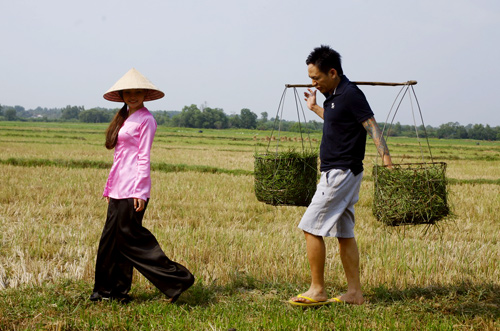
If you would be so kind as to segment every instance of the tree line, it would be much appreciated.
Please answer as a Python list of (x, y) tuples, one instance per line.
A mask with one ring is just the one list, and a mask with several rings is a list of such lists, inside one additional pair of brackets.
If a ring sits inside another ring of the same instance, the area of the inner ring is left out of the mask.
[[(159, 125), (174, 127), (182, 127), (206, 129), (222, 129), (235, 128), (265, 130), (271, 130), (277, 121), (275, 118), (268, 118), (268, 112), (262, 112), (260, 117), (249, 109), (245, 108), (241, 109), (239, 114), (232, 114), (228, 115), (220, 108), (212, 108), (205, 105), (198, 106), (193, 104), (192, 105), (183, 107), (182, 111), (151, 111)], [(22, 106), (0, 106), (0, 120), (13, 121), (59, 121), (93, 123), (109, 123), (119, 109), (110, 109), (97, 107), (86, 110), (83, 106), (73, 106), (69, 105), (63, 108), (56, 108), (50, 109), (38, 107), (34, 109), (25, 110)], [(317, 130), (322, 130), (322, 123), (311, 121), (305, 124), (292, 121), (282, 120), (280, 124), (283, 131)]]
[(437, 138), (444, 139), (470, 139), (477, 140), (500, 141), (500, 126), (492, 127), (488, 124), (485, 126), (482, 124), (469, 124), (465, 126), (461, 125), (457, 122), (450, 122), (442, 124), (438, 127), (426, 126), (421, 125), (416, 128), (412, 125), (401, 125), (399, 122), (393, 125), (387, 125), (387, 136), (397, 136), (416, 137), (417, 133), (421, 137)]
[[(171, 127), (183, 127), (205, 129), (220, 129), (235, 128), (265, 130), (277, 129), (278, 123), (281, 131), (322, 131), (322, 122), (309, 121), (305, 124), (293, 121), (281, 120), (277, 118), (268, 118), (268, 112), (261, 112), (259, 116), (247, 108), (241, 109), (239, 114), (232, 114), (228, 115), (220, 108), (212, 108), (205, 105), (198, 106), (193, 104), (185, 107), (180, 111), (156, 111), (152, 112), (158, 124)], [(0, 105), (0, 121), (60, 121), (94, 123), (109, 123), (119, 109), (112, 109), (97, 107), (86, 110), (83, 106), (73, 106), (69, 105), (63, 108), (38, 108), (26, 110), (23, 106), (10, 106)], [(389, 136), (396, 136), (415, 137), (418, 133), (420, 137), (455, 139), (496, 140), (500, 141), (500, 126), (492, 127), (488, 125), (476, 124), (461, 125), (457, 122), (451, 122), (442, 124), (438, 127), (405, 125), (398, 123), (392, 125), (379, 123), (382, 129), (385, 125), (385, 133)]]

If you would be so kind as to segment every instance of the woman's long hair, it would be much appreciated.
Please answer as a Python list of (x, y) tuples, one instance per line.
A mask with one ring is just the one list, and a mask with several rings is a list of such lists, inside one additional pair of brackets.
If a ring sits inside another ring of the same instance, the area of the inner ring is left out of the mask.
[(107, 149), (112, 149), (116, 146), (118, 138), (118, 133), (123, 124), (128, 116), (128, 108), (126, 103), (115, 115), (111, 122), (106, 131), (106, 138), (105, 145)]

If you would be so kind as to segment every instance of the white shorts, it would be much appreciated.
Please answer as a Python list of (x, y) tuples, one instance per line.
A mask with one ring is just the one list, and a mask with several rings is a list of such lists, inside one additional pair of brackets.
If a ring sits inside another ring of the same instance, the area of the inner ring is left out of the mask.
[(326, 172), (322, 172), (316, 191), (309, 206), (304, 214), (298, 227), (304, 231), (317, 236), (327, 237), (350, 238), (354, 238), (354, 226), (355, 222), (354, 211), (354, 205), (359, 201), (359, 193), (363, 172), (356, 176), (349, 170), (333, 169)]

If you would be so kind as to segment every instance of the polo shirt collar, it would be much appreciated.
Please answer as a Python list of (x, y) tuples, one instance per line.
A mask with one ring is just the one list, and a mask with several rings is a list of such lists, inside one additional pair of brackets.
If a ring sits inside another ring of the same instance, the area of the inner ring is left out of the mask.
[(336, 93), (330, 95), (326, 94), (323, 95), (327, 98), (328, 98), (332, 96), (335, 96), (343, 93), (346, 87), (349, 83), (350, 82), (348, 78), (344, 75), (342, 75), (339, 83), (334, 92)]

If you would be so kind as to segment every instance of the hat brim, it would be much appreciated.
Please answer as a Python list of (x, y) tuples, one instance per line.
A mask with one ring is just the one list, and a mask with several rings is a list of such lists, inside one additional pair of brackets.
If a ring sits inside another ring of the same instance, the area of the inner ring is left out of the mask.
[(111, 87), (103, 96), (107, 100), (117, 102), (123, 102), (123, 99), (120, 95), (120, 91), (126, 90), (137, 89), (142, 89), (147, 91), (144, 101), (150, 101), (159, 99), (164, 97), (165, 94), (161, 91), (150, 81), (134, 68), (132, 68)]
[[(106, 92), (103, 96), (105, 100), (116, 102), (124, 102), (124, 101), (119, 92), (127, 89), (123, 89), (123, 90), (110, 91)], [(163, 98), (165, 95), (162, 91), (149, 89), (143, 89), (147, 91), (144, 101), (151, 101)]]

